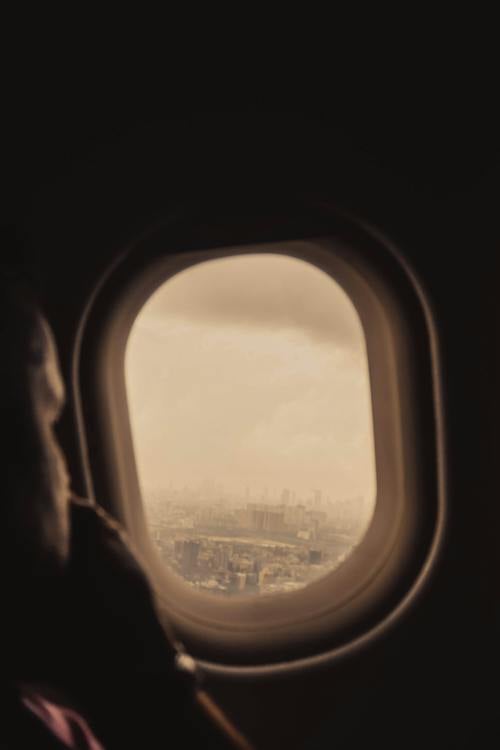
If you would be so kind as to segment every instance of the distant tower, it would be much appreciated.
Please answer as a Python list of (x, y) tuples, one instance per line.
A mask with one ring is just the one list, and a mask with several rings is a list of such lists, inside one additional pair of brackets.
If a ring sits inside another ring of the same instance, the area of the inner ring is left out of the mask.
[(309, 552), (309, 563), (312, 564), (317, 564), (321, 563), (322, 557), (322, 551), (317, 549), (310, 549)]
[(290, 500), (290, 490), (286, 488), (285, 487), (282, 491), (281, 496), (281, 503), (285, 505), (288, 505)]
[(321, 490), (317, 489), (314, 492), (314, 506), (318, 508), (321, 506), (322, 499), (322, 495)]
[(196, 569), (197, 565), (200, 543), (192, 540), (185, 540), (182, 553), (182, 572), (185, 574), (191, 574)]

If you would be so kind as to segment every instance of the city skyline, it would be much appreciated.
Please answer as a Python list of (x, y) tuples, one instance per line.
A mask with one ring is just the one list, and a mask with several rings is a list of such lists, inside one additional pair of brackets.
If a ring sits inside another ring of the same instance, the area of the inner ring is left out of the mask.
[[(320, 487), (313, 487), (301, 493), (291, 485), (262, 486), (258, 487), (246, 485), (241, 487), (237, 490), (228, 488), (225, 482), (218, 479), (211, 480), (205, 477), (202, 481), (184, 480), (176, 484), (172, 480), (163, 486), (159, 487), (148, 487), (147, 484), (142, 486), (143, 498), (148, 505), (154, 497), (161, 501), (161, 496), (170, 493), (176, 493), (184, 498), (188, 495), (196, 499), (196, 502), (205, 502), (209, 503), (220, 500), (239, 502), (248, 499), (263, 499), (272, 504), (307, 502), (319, 502), (323, 504), (329, 503), (333, 504), (359, 498), (359, 495), (339, 496)], [(372, 498), (366, 497), (366, 501), (369, 505)]]
[(360, 497), (335, 503), (325, 502), (318, 489), (308, 502), (292, 502), (290, 490), (284, 489), (281, 494), (282, 504), (253, 500), (247, 497), (231, 497), (232, 502), (212, 500), (203, 494), (203, 484), (199, 493), (171, 488), (160, 495), (145, 497), (146, 518), (152, 540), (164, 564), (193, 588), (216, 596), (265, 595), (297, 591), (315, 579), (330, 572), (344, 561), (363, 537), (369, 525), (373, 512)]

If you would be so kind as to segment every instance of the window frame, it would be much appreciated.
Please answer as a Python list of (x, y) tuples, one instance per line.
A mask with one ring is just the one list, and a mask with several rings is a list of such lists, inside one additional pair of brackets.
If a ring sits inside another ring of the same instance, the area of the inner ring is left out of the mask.
[[(85, 309), (75, 349), (73, 391), (88, 491), (125, 525), (148, 570), (162, 615), (194, 655), (207, 663), (250, 668), (288, 664), (326, 653), (336, 654), (380, 631), (410, 606), (430, 576), (441, 546), (445, 527), (445, 497), (442, 464), (443, 445), (437, 340), (428, 303), (415, 277), (386, 240), (356, 220), (328, 207), (298, 211), (203, 214), (174, 217), (157, 225), (129, 247), (106, 273)], [(248, 252), (279, 252), (275, 244), (296, 243), (284, 253), (308, 261), (325, 271), (345, 290), (359, 314), (366, 339), (372, 401), (377, 484), (377, 497), (373, 521), (361, 542), (338, 569), (296, 592), (226, 601), (193, 590), (164, 568), (147, 531), (138, 482), (126, 398), (124, 363), (126, 340), (136, 314), (153, 291), (167, 279), (196, 262)]]

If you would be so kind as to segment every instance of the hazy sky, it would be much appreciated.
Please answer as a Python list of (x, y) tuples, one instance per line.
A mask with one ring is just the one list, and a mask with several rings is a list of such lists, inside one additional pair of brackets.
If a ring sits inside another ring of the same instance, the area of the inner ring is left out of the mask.
[(361, 495), (372, 500), (375, 485), (370, 397), (364, 338), (358, 316), (344, 291), (328, 276), (307, 262), (275, 254), (254, 254), (205, 262), (180, 273), (163, 285), (144, 306), (132, 329), (126, 353), (126, 375), (134, 441), (142, 486), (154, 490), (169, 486), (198, 485), (206, 478), (222, 482), (228, 490), (244, 491), (247, 485), (255, 497), (266, 487), (276, 495), (286, 486), (308, 497), (316, 487), (335, 500)]

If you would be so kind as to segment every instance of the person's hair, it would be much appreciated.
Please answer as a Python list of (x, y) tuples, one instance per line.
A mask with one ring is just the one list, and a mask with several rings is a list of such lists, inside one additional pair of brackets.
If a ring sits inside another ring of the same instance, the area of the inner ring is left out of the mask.
[(34, 291), (35, 286), (29, 268), (22, 258), (22, 253), (16, 253), (14, 240), (4, 231), (0, 231), (0, 247), (4, 239), (6, 253), (0, 263), (0, 468), (2, 478), (1, 495), (10, 495), (16, 484), (28, 482), (26, 467), (36, 460), (38, 449), (31, 427), (33, 407), (29, 385), (30, 371), (44, 360), (44, 341), (41, 335), (41, 314)]
[(0, 404), (5, 404), (9, 399), (14, 398), (18, 388), (21, 384), (23, 368), (41, 363), (43, 355), (42, 342), (39, 335), (41, 315), (39, 306), (26, 278), (5, 268), (0, 268)]
[(35, 267), (28, 251), (27, 245), (16, 226), (12, 224), (0, 226), (0, 328), (2, 335), (10, 335), (12, 342), (17, 335), (19, 341), (29, 339), (29, 333), (35, 327), (40, 305)]

